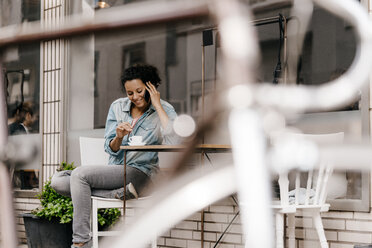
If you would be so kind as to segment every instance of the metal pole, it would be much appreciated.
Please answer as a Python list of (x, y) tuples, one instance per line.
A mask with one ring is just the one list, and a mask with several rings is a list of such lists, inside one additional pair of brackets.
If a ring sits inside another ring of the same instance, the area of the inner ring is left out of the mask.
[[(205, 87), (205, 47), (203, 43), (202, 46), (202, 75), (201, 94), (201, 101), (202, 99), (201, 107), (201, 122), (205, 121), (204, 120), (204, 99), (205, 91), (204, 93)], [(204, 246), (204, 209), (202, 209), (201, 214), (201, 248), (205, 247)], [(201, 161), (202, 167), (204, 164), (204, 152), (201, 152)], [(202, 136), (201, 143), (204, 144), (204, 133)]]
[[(202, 47), (202, 73), (201, 90), (201, 101), (202, 99), (201, 106), (201, 120), (203, 123), (204, 119), (204, 104), (205, 86), (205, 48), (203, 44)], [(202, 138), (202, 143), (204, 143), (204, 134)]]
[[(204, 215), (205, 217), (204, 212), (204, 207), (201, 211), (201, 248), (205, 247), (204, 246)], [(204, 153), (202, 150), (201, 155), (201, 165), (204, 166)]]
[(206, 1), (189, 1), (189, 4), (186, 4), (182, 1), (172, 1), (162, 4), (149, 1), (144, 3), (137, 3), (130, 6), (119, 6), (103, 12), (96, 12), (93, 19), (89, 19), (79, 16), (72, 16), (59, 25), (59, 29), (52, 29), (43, 25), (37, 21), (18, 25), (11, 29), (7, 27), (0, 29), (0, 47), (8, 45), (12, 45), (20, 43), (68, 37), (79, 35), (90, 34), (93, 32), (104, 32), (140, 26), (148, 24), (165, 23), (178, 20), (189, 19), (193, 19), (197, 17), (207, 16), (210, 12)]
[(287, 19), (284, 15), (283, 17), (284, 20), (283, 25), (284, 25), (283, 32), (283, 58), (284, 64), (283, 62), (284, 70), (284, 75), (283, 80), (284, 84), (287, 84), (287, 73), (288, 69), (287, 64)]
[(123, 176), (124, 188), (123, 205), (123, 218), (125, 218), (126, 208), (126, 194), (125, 196), (126, 190), (126, 166), (127, 168), (126, 161), (126, 155), (127, 151), (125, 149), (124, 152), (124, 169)]
[(217, 30), (215, 37), (215, 45), (214, 49), (215, 48), (214, 52), (215, 52), (214, 69), (214, 89), (213, 87), (214, 92), (216, 91), (217, 87), (217, 70), (218, 54), (218, 47), (219, 43), (218, 40), (219, 34)]
[(274, 17), (270, 17), (258, 19), (252, 20), (251, 23), (258, 26), (261, 25), (265, 25), (267, 24), (279, 22), (279, 18), (281, 17), (277, 16), (272, 16)]

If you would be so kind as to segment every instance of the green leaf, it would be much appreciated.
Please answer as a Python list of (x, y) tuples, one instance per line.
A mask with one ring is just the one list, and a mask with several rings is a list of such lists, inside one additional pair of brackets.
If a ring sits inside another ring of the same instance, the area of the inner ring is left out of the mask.
[[(59, 194), (50, 186), (51, 182), (49, 178), (49, 180), (45, 182), (43, 189), (41, 193), (36, 196), (40, 201), (42, 207), (32, 210), (31, 212), (40, 218), (44, 218), (49, 220), (56, 219), (61, 223), (70, 223), (73, 218), (73, 206), (71, 198), (66, 197)], [(111, 226), (117, 221), (121, 214), (120, 210), (116, 209), (98, 209), (98, 218), (99, 228), (103, 229)], [(57, 171), (68, 170), (72, 170), (76, 168), (73, 162), (69, 164), (63, 161)]]

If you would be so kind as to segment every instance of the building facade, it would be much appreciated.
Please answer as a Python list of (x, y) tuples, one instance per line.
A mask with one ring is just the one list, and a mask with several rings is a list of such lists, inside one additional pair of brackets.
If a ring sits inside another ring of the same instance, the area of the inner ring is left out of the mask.
[[(13, 135), (8, 138), (12, 142), (26, 142), (39, 148), (41, 152), (34, 161), (15, 170), (14, 177), (16, 215), (27, 212), (39, 205), (35, 197), (44, 182), (50, 178), (62, 161), (80, 163), (80, 157), (78, 140), (79, 136), (102, 137), (108, 108), (113, 100), (124, 96), (120, 84), (120, 76), (123, 69), (134, 63), (149, 63), (158, 67), (163, 82), (159, 89), (162, 97), (174, 105), (178, 113), (186, 113), (197, 119), (202, 117), (201, 100), (201, 86), (204, 78), (208, 103), (210, 93), (216, 90), (223, 92), (224, 88), (219, 82), (218, 62), (222, 56), (218, 43), (218, 32), (213, 21), (207, 18), (198, 18), (163, 24), (155, 24), (150, 27), (138, 27), (101, 33), (54, 39), (4, 48), (2, 60), (7, 86), (9, 124), (14, 120), (13, 112), (23, 102), (33, 102), (35, 119), (29, 134)], [(321, 84), (347, 69), (354, 58), (356, 43), (351, 27), (345, 22), (316, 7), (311, 25), (306, 36), (301, 66), (298, 72), (298, 84)], [(356, 243), (372, 244), (372, 225), (370, 176), (365, 173), (343, 171), (338, 173), (342, 179), (344, 190), (331, 201), (333, 207), (330, 212), (323, 215), (323, 222), (330, 247), (352, 248)], [(201, 240), (204, 240), (204, 247), (213, 247), (223, 232), (228, 228), (218, 247), (238, 248), (244, 245), (238, 205), (230, 198), (226, 198), (189, 217), (158, 238), (158, 247), (201, 247)], [(0, 6), (0, 27), (27, 22), (40, 21), (42, 25), (56, 28), (75, 13), (91, 19), (95, 14), (111, 9), (94, 9), (95, 1), (46, 0), (42, 1), (23, 0), (19, 1), (1, 1)], [(258, 75), (258, 81), (271, 82), (275, 80), (274, 72), (277, 65), (284, 60), (284, 39), (278, 26), (281, 21), (280, 14), (290, 22), (295, 20), (290, 13), (291, 2), (282, 1), (278, 4), (272, 4), (268, 1), (250, 1), (254, 11), (261, 52), (261, 65)], [(343, 131), (348, 138), (360, 141), (370, 136), (371, 103), (369, 99), (371, 85), (361, 90), (361, 100), (338, 111), (306, 114), (292, 125), (307, 133), (335, 132)], [(297, 247), (318, 247), (317, 236), (310, 218), (299, 216), (296, 220)], [(223, 116), (217, 120), (217, 132), (205, 138), (207, 143), (229, 143), (229, 134), (222, 128), (228, 124)], [(232, 162), (230, 155), (211, 156), (209, 166), (218, 161)], [(18, 231), (21, 242), (26, 242), (22, 218), (17, 217)], [(125, 8), (131, 1), (119, 0), (112, 4), (112, 8)], [(205, 32), (212, 34), (212, 44), (202, 43)], [(367, 11), (372, 12), (369, 0), (359, 2)], [(172, 160), (165, 156), (161, 166), (167, 167)], [(278, 79), (280, 83), (285, 83), (284, 70)], [(273, 17), (278, 17), (273, 23), (261, 21)], [(190, 163), (200, 163), (197, 155)], [(207, 102), (204, 111), (209, 111)]]

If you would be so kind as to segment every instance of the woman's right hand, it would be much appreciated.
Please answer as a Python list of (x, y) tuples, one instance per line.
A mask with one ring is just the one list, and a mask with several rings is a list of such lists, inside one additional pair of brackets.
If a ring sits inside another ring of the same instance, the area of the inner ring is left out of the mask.
[(132, 130), (132, 128), (130, 124), (131, 123), (125, 122), (123, 122), (119, 124), (116, 129), (116, 137), (122, 139), (125, 135), (129, 134)]

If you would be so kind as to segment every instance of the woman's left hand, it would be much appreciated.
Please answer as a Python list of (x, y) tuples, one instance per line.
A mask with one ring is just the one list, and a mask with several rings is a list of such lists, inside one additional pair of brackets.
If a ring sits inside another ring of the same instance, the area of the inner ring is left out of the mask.
[(156, 109), (159, 107), (161, 107), (160, 98), (160, 93), (153, 84), (152, 85), (150, 81), (148, 82), (146, 82), (146, 88), (150, 95), (151, 101), (153, 105)]
[(160, 97), (160, 92), (158, 92), (155, 86), (150, 82), (146, 82), (146, 88), (150, 94), (152, 104), (155, 108), (158, 115), (159, 116), (162, 127), (165, 129), (167, 128), (169, 118), (168, 117), (161, 104)]

